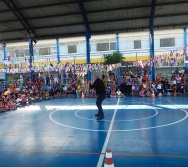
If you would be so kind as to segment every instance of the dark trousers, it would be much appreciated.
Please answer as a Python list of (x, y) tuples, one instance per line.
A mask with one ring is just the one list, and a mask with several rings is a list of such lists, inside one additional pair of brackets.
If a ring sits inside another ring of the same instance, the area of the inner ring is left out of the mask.
[(126, 85), (126, 95), (129, 95), (130, 96), (132, 92), (132, 85)]
[(106, 98), (106, 94), (99, 94), (96, 101), (96, 104), (98, 108), (98, 113), (99, 117), (103, 117), (104, 115), (102, 107), (102, 103), (105, 98)]

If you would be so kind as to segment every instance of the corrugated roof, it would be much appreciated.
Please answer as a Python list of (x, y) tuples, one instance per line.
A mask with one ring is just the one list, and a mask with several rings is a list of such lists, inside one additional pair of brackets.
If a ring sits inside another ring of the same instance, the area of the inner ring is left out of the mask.
[[(29, 1), (23, 0), (2, 0), (0, 3), (0, 41), (2, 42), (26, 40), (25, 36), (28, 36), (28, 32), (35, 35), (36, 39), (41, 39), (61, 37), (84, 36), (86, 31), (82, 12), (79, 5), (79, 1), (83, 4), (85, 14), (89, 27), (91, 35), (98, 34), (116, 33), (121, 32), (136, 31), (149, 30), (152, 0), (87, 0), (35, 0)], [(188, 7), (188, 0), (157, 0), (154, 18), (154, 28), (160, 29), (184, 27), (188, 25), (187, 19), (188, 15), (187, 9)], [(10, 9), (5, 2), (11, 3), (11, 1), (14, 3), (14, 11), (22, 15), (21, 21), (24, 23), (25, 27), (23, 25)], [(26, 25), (24, 21), (27, 21)]]

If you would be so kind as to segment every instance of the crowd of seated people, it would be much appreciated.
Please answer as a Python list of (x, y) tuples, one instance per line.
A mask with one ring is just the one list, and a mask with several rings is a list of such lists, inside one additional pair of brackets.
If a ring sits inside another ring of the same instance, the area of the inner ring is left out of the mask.
[(172, 76), (172, 77), (168, 82), (168, 79), (164, 78), (162, 74), (157, 74), (156, 79), (155, 77), (155, 82), (150, 82), (147, 74), (146, 72), (143, 76), (141, 75), (135, 75), (131, 72), (128, 72), (123, 75), (121, 79), (121, 83), (119, 85), (118, 82), (117, 75), (111, 72), (109, 74), (105, 75), (104, 74), (102, 78), (106, 89), (107, 97), (118, 97), (121, 91), (121, 97), (128, 96), (134, 96), (149, 97), (153, 94), (157, 97), (168, 95), (176, 96), (177, 95), (187, 95), (188, 93), (188, 73), (183, 74), (179, 72), (175, 72)]
[[(46, 78), (40, 77), (36, 75), (32, 81), (29, 77), (25, 78), (22, 84), (17, 82), (13, 83), (10, 82), (7, 88), (3, 89), (2, 83), (0, 81), (0, 111), (16, 110), (19, 106), (27, 106), (36, 102), (39, 102), (43, 100), (47, 100), (55, 98), (59, 98), (63, 96), (74, 95), (74, 97), (79, 97), (81, 98), (83, 94), (85, 98), (86, 97), (97, 97), (96, 93), (94, 89), (89, 89), (89, 83), (86, 78), (84, 80), (80, 80), (76, 75), (71, 78), (65, 79), (65, 77), (61, 78), (59, 74), (57, 78), (46, 76)], [(154, 82), (150, 82), (147, 74), (144, 74), (143, 76), (135, 74), (135, 76), (132, 72), (124, 74), (121, 79), (121, 84), (118, 80), (117, 75), (110, 71), (107, 75), (103, 75), (102, 77), (106, 90), (106, 95), (113, 98), (118, 97), (132, 96), (151, 97), (152, 93), (157, 97), (166, 95), (170, 95), (174, 96), (179, 95), (188, 95), (188, 73), (182, 74), (178, 72), (174, 73), (169, 81), (161, 75), (157, 74)]]
[(96, 97), (96, 93), (95, 90), (89, 90), (89, 84), (87, 81), (83, 82), (76, 76), (69, 76), (69, 77), (65, 79), (65, 75), (62, 79), (60, 75), (56, 78), (47, 75), (46, 78), (35, 75), (33, 79), (32, 80), (29, 76), (25, 78), (24, 77), (23, 83), (16, 82), (14, 83), (10, 82), (7, 86), (7, 88), (3, 88), (3, 85), (0, 81), (0, 111), (4, 111), (15, 110), (19, 107), (24, 106), (28, 106), (36, 102), (40, 102), (44, 100), (49, 100), (55, 98), (59, 98), (63, 96), (68, 97), (66, 96), (73, 95), (77, 95), (77, 97), (81, 97), (82, 93), (83, 93), (88, 97)]
[[(171, 79), (168, 82), (168, 79), (166, 79), (161, 75), (157, 74), (155, 81), (156, 82), (150, 82), (148, 77), (146, 73), (143, 77), (141, 76), (136, 76), (138, 75), (132, 76), (127, 78), (127, 76), (123, 76), (124, 78), (121, 85), (122, 91), (125, 95), (130, 95), (130, 90), (132, 90), (132, 96), (151, 97), (152, 94), (155, 94), (156, 97), (167, 95), (174, 95), (172, 96), (181, 95), (186, 95), (188, 92), (188, 74), (184, 73), (186, 74), (176, 73), (178, 74), (173, 74)], [(130, 79), (132, 84), (130, 85)]]

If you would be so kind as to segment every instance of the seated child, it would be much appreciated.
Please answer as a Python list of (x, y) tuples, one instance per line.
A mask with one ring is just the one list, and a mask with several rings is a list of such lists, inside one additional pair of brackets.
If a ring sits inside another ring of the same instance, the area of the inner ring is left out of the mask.
[(27, 106), (31, 104), (32, 104), (31, 96), (32, 95), (28, 94), (26, 96), (26, 104)]
[(185, 89), (186, 91), (185, 84), (183, 82), (181, 85), (181, 93), (184, 94), (185, 94)]
[(35, 97), (36, 101), (41, 102), (42, 100), (42, 96), (41, 98), (40, 93), (37, 93)]
[(145, 97), (145, 92), (143, 88), (139, 91), (139, 96), (144, 97)]
[(22, 103), (23, 105), (27, 105), (28, 107), (29, 104), (28, 99), (27, 99), (25, 94), (23, 94), (22, 97)]
[(34, 103), (36, 100), (33, 94), (31, 94), (30, 97), (31, 102)]
[(82, 86), (80, 82), (77, 84), (76, 91), (77, 97), (80, 97), (82, 90)]
[(16, 100), (17, 105), (20, 106), (21, 104), (21, 106), (25, 104), (22, 102), (22, 99), (21, 94), (19, 94), (17, 99)]
[(111, 91), (111, 93), (110, 97), (112, 98), (116, 98), (116, 93), (114, 89)]
[(63, 94), (66, 94), (67, 88), (66, 84), (63, 88)]
[(110, 97), (111, 92), (110, 94), (111, 91), (111, 88), (109, 87), (106, 88), (106, 93), (107, 97)]
[[(159, 97), (163, 95), (163, 86), (161, 82), (158, 83), (157, 85), (156, 96), (158, 96), (159, 95)], [(160, 95), (159, 94), (160, 94)]]
[(3, 101), (1, 99), (0, 104), (0, 111), (5, 111), (4, 104), (3, 106)]
[(89, 84), (86, 80), (84, 83), (84, 92), (87, 98), (89, 95)]
[(46, 89), (44, 92), (44, 98), (45, 100), (49, 100), (49, 93)]
[(123, 95), (121, 91), (120, 90), (119, 88), (116, 93), (117, 97), (123, 97)]
[(146, 94), (144, 95), (147, 97), (151, 97), (151, 93), (150, 90), (147, 90)]
[(7, 104), (7, 109), (10, 110), (15, 110), (15, 106), (13, 104), (11, 99), (8, 99)]
[(171, 88), (172, 92), (172, 95), (175, 96), (176, 96), (176, 91), (177, 87), (176, 89), (176, 84), (172, 84), (170, 88)]
[(134, 95), (137, 96), (139, 95), (139, 91), (140, 87), (138, 79), (136, 79), (135, 84)]

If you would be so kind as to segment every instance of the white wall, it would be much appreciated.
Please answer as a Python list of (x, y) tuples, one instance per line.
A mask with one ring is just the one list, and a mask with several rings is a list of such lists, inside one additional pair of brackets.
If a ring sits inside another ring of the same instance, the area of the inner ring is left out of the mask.
[[(135, 32), (123, 33), (119, 33), (119, 47), (121, 52), (126, 56), (136, 56), (136, 52), (138, 56), (147, 55), (149, 55), (149, 33), (150, 32), (147, 31), (143, 32)], [(177, 48), (175, 47), (182, 47), (184, 44), (184, 34), (183, 29), (174, 29), (170, 30), (158, 30), (154, 32), (155, 38), (155, 50), (156, 54), (162, 54), (170, 52), (170, 50), (173, 50)], [(77, 56), (81, 56), (85, 57), (86, 51), (85, 37), (76, 37), (72, 38), (63, 38), (59, 39), (60, 47), (60, 52), (61, 58), (66, 57)], [(109, 42), (112, 41), (116, 41), (116, 34), (111, 34), (107, 35), (99, 35), (91, 36), (90, 42), (91, 46), (91, 59), (94, 58), (100, 58), (105, 54), (111, 53), (113, 51), (97, 52), (96, 48), (96, 44), (102, 41), (106, 42), (105, 41)], [(175, 38), (175, 45), (174, 47), (164, 48), (160, 48), (160, 39), (163, 38)], [(51, 39), (53, 40), (39, 40), (35, 46), (35, 48), (39, 48), (42, 46), (50, 47), (51, 46), (55, 46), (56, 48), (56, 39)], [(11, 47), (15, 50), (19, 48), (28, 48), (29, 44), (28, 42), (18, 42), (16, 43), (7, 43), (7, 48)], [(70, 44), (75, 44), (77, 47), (77, 52), (79, 53), (72, 54), (68, 54), (68, 45)], [(134, 40), (141, 40), (141, 49), (134, 49)], [(56, 59), (56, 55), (46, 55), (46, 57), (51, 57), (55, 59)], [(45, 56), (40, 56), (40, 57), (45, 59)], [(1, 51), (0, 53), (0, 57), (2, 55)], [(187, 33), (188, 35), (188, 30), (187, 29)], [(187, 37), (187, 42), (188, 40), (188, 36)]]

